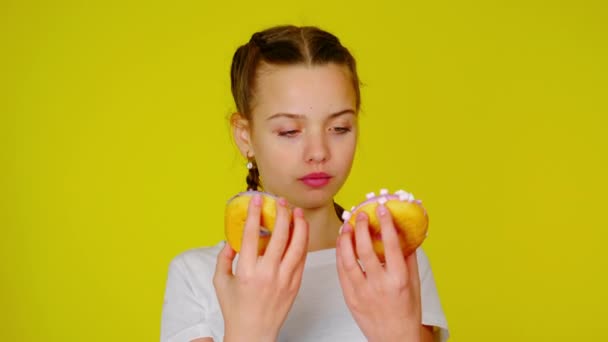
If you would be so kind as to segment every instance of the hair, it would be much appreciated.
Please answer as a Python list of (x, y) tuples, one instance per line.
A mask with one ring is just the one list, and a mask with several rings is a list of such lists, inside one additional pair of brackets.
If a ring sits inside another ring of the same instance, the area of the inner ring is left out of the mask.
[[(231, 72), (231, 89), (238, 113), (252, 124), (252, 109), (254, 105), (257, 75), (259, 67), (264, 63), (271, 65), (326, 65), (332, 63), (344, 66), (350, 71), (356, 102), (356, 111), (360, 109), (360, 83), (356, 68), (356, 61), (349, 51), (342, 45), (337, 37), (332, 34), (317, 27), (285, 25), (272, 27), (253, 34), (248, 42), (237, 49), (232, 59)], [(256, 190), (260, 188), (259, 173), (254, 160), (250, 160), (253, 165), (246, 178), (248, 190)], [(343, 209), (336, 204), (340, 217)]]

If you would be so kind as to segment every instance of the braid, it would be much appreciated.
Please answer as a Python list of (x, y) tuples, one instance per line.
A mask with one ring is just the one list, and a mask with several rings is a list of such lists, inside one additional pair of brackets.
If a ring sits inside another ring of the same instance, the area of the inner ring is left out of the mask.
[(334, 202), (334, 208), (337, 215), (341, 221), (345, 221), (342, 218), (343, 212), (346, 210), (338, 204), (339, 203)]
[(256, 162), (253, 160), (251, 160), (252, 166), (252, 168), (248, 170), (248, 174), (246, 178), (247, 187), (247, 191), (251, 190), (256, 191), (260, 188), (259, 171)]

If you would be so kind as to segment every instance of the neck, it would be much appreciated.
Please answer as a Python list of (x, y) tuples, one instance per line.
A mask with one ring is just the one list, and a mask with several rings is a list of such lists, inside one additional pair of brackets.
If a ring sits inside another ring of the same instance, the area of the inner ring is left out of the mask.
[(332, 201), (328, 205), (318, 208), (304, 210), (304, 215), (309, 225), (309, 230), (310, 231), (308, 252), (313, 251), (331, 248), (335, 247), (339, 229), (343, 222), (337, 217)]

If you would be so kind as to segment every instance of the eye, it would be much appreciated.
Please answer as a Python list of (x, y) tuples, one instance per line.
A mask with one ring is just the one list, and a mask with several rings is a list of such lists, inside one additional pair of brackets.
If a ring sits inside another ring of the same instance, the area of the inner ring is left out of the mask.
[(332, 127), (330, 130), (338, 134), (343, 134), (347, 133), (351, 131), (351, 128), (349, 127)]
[(279, 136), (286, 137), (294, 137), (300, 132), (297, 130), (289, 130), (285, 131), (279, 131), (278, 134)]

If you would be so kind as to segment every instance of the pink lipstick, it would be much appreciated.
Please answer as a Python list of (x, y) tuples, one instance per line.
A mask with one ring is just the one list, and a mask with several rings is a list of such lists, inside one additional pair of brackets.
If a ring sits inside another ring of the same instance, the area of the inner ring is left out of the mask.
[(332, 177), (328, 174), (322, 172), (320, 173), (311, 173), (299, 179), (301, 181), (308, 186), (315, 188), (319, 188), (324, 186), (327, 185)]

